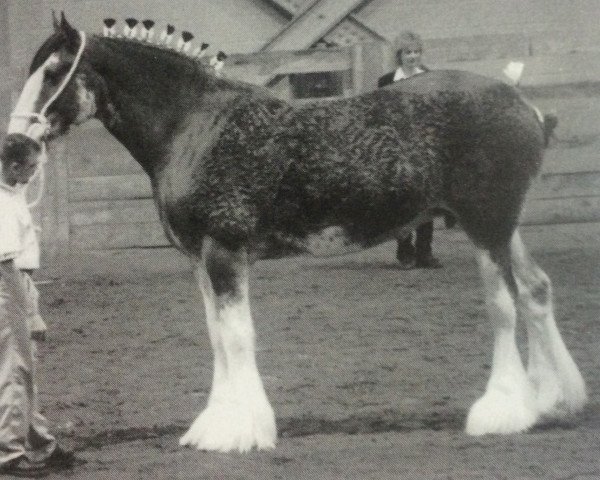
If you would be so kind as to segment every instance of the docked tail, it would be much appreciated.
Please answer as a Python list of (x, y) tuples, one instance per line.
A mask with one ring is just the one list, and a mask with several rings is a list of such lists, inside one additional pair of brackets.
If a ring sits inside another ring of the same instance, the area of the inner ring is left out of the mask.
[(542, 126), (544, 135), (544, 144), (546, 148), (548, 146), (550, 137), (554, 135), (554, 130), (558, 123), (558, 119), (556, 115), (551, 113), (545, 114), (543, 116)]

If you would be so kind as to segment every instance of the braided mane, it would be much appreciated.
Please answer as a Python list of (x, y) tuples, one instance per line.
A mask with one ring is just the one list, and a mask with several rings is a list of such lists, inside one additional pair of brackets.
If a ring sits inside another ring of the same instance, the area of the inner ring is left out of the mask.
[(204, 58), (198, 59), (192, 57), (183, 52), (178, 51), (168, 46), (144, 41), (138, 39), (119, 36), (120, 37), (108, 37), (97, 34), (94, 34), (93, 37), (99, 40), (117, 45), (121, 44), (134, 47), (147, 52), (160, 52), (161, 54), (176, 60), (184, 62), (190, 67), (194, 66), (198, 68), (203, 72), (208, 74), (216, 78), (215, 72), (205, 60)]

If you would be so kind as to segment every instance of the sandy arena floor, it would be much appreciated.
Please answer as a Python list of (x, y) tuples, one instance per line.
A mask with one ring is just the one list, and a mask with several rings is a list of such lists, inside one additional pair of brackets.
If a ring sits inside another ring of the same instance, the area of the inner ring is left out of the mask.
[(75, 253), (38, 272), (44, 315), (50, 327), (49, 338), (41, 348), (40, 386), (42, 407), (64, 443), (75, 448), (87, 464), (57, 478), (89, 479), (343, 479), (600, 479), (600, 321), (600, 226), (594, 224), (523, 228), (524, 239), (538, 261), (554, 281), (558, 325), (588, 384), (591, 402), (583, 414), (543, 425), (526, 434), (472, 438), (461, 432), (469, 405), (483, 392), (489, 374), (492, 340), (472, 248), (460, 231), (436, 231), (435, 247), (444, 269), (403, 271), (395, 267), (393, 242), (359, 254), (330, 259), (299, 258), (259, 262), (253, 270), (252, 297), (258, 340), (260, 369), (277, 416), (280, 440), (275, 451), (245, 454), (215, 454), (178, 448), (177, 439), (205, 405), (211, 377), (212, 361), (202, 305), (185, 258), (171, 249)]

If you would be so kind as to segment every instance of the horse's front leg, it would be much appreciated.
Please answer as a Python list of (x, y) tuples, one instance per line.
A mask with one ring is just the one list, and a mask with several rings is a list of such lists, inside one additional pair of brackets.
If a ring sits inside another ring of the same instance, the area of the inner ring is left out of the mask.
[(249, 267), (246, 251), (231, 251), (208, 237), (203, 244), (202, 257), (196, 268), (196, 276), (203, 296), (209, 333), (214, 355), (214, 368), (213, 381), (206, 409), (196, 419), (190, 428), (180, 439), (180, 444), (192, 446), (202, 450), (230, 451), (234, 450), (247, 451), (255, 447), (259, 449), (273, 448), (276, 440), (275, 416), (266, 396), (257, 368), (255, 356), (255, 335), (249, 302)]

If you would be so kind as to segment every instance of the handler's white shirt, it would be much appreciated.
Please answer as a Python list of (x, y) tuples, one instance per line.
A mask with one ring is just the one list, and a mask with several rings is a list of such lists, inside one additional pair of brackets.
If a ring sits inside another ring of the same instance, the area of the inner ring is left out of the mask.
[[(398, 67), (394, 75), (393, 82), (399, 81), (400, 80), (409, 78), (401, 67)], [(413, 75), (415, 75), (419, 73), (424, 73), (425, 71), (419, 67), (418, 66)]]
[(26, 200), (24, 186), (19, 185), (12, 187), (0, 182), (0, 261), (15, 259), (15, 266), (20, 269), (38, 269), (40, 264), (40, 252), (37, 234)]

